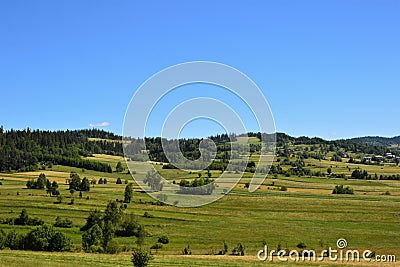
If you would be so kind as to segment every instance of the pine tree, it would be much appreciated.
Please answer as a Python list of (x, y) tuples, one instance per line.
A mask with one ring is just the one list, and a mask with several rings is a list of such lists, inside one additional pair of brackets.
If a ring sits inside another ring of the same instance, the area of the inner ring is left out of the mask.
[(130, 183), (126, 185), (124, 195), (124, 203), (130, 203), (132, 199), (133, 194), (132, 183)]

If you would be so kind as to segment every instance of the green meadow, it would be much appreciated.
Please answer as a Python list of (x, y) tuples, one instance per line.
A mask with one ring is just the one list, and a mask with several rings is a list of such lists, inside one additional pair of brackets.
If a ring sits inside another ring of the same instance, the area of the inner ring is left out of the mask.
[[(143, 246), (148, 249), (157, 242), (158, 236), (167, 235), (170, 242), (158, 250), (151, 250), (155, 257), (149, 266), (281, 266), (289, 263), (269, 262), (258, 262), (256, 254), (266, 243), (270, 249), (282, 248), (288, 250), (295, 249), (300, 242), (304, 242), (308, 249), (313, 249), (319, 252), (329, 247), (335, 248), (337, 239), (346, 238), (350, 249), (368, 249), (382, 255), (400, 255), (400, 182), (384, 180), (360, 180), (323, 177), (274, 176), (269, 175), (260, 189), (250, 194), (244, 184), (250, 180), (251, 174), (245, 173), (239, 184), (226, 196), (211, 204), (195, 208), (183, 208), (165, 205), (155, 205), (156, 201), (146, 194), (134, 183), (133, 201), (127, 205), (125, 213), (134, 214), (149, 234)], [(53, 224), (57, 216), (72, 219), (73, 228), (56, 228), (71, 237), (73, 244), (73, 252), (58, 253), (0, 250), (0, 266), (42, 266), (50, 263), (54, 266), (131, 266), (130, 260), (131, 252), (124, 252), (117, 255), (91, 254), (81, 252), (81, 240), (82, 232), (78, 229), (84, 225), (89, 212), (95, 209), (104, 210), (109, 200), (123, 199), (125, 181), (135, 182), (126, 171), (119, 173), (105, 173), (63, 166), (55, 165), (45, 170), (21, 173), (0, 173), (0, 218), (17, 217), (24, 207), (31, 216), (43, 219), (46, 223)], [(326, 170), (330, 166), (334, 173), (351, 174), (351, 170), (358, 166), (379, 174), (400, 173), (400, 167), (392, 165), (382, 166), (363, 166), (324, 160), (308, 159), (304, 162), (314, 169)], [(71, 194), (65, 181), (72, 170), (82, 176), (91, 179), (107, 178), (108, 183), (91, 185), (90, 192), (84, 192), (81, 199), (77, 192)], [(45, 173), (48, 180), (59, 182), (62, 202), (55, 205), (56, 199), (46, 194), (45, 190), (26, 189), (25, 183), (30, 179), (36, 179), (40, 173)], [(155, 164), (156, 169), (169, 180), (192, 179), (196, 178), (197, 174), (178, 170), (162, 169), (162, 164)], [(224, 241), (228, 246), (229, 252), (239, 243), (245, 246), (245, 257), (226, 256), (217, 256), (218, 252), (223, 249)], [(124, 158), (116, 156), (96, 155), (91, 159), (114, 165), (120, 160), (126, 169)], [(355, 195), (333, 195), (332, 190), (338, 183), (354, 188)], [(117, 237), (118, 243), (128, 251), (137, 246), (135, 237)], [(30, 226), (14, 226), (2, 224), (0, 228), (7, 232), (13, 229), (23, 232), (29, 232)], [(338, 265), (338, 263), (325, 261), (321, 263), (292, 263), (288, 265), (323, 266)], [(137, 174), (145, 171), (143, 164), (134, 163)], [(189, 245), (192, 255), (182, 255), (182, 250)], [(219, 171), (212, 171), (212, 177), (218, 177)], [(124, 184), (116, 184), (116, 178), (121, 178)], [(282, 186), (287, 187), (287, 191), (281, 191)], [(357, 263), (369, 266), (374, 266), (367, 263)], [(145, 212), (151, 216), (144, 217)], [(75, 203), (70, 204), (72, 197)]]

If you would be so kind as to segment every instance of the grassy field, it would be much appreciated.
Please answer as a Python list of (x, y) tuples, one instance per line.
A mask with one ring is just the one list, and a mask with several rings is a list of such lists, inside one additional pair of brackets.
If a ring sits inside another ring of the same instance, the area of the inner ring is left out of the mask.
[[(31, 267), (44, 266), (65, 267), (73, 267), (77, 266), (90, 267), (94, 266), (103, 267), (124, 267), (133, 266), (130, 262), (131, 254), (110, 255), (98, 254), (92, 257), (82, 253), (57, 253), (22, 251), (17, 252), (9, 251), (0, 251), (0, 267), (18, 267), (22, 266)], [(177, 255), (156, 255), (154, 259), (149, 266), (163, 266), (167, 267), (180, 266), (191, 266), (230, 267), (237, 267), (246, 266), (250, 267), (273, 266), (283, 266), (282, 263), (272, 262), (260, 262), (253, 257), (213, 256), (209, 256), (193, 255), (189, 256)], [(302, 263), (287, 262), (283, 265), (287, 266), (305, 266), (314, 267), (341, 266), (390, 266), (390, 265), (371, 263), (345, 263), (341, 262), (335, 263), (328, 263), (325, 261), (318, 263), (312, 263), (308, 262)]]
[[(308, 249), (322, 250), (330, 246), (336, 248), (336, 239), (345, 238), (351, 249), (370, 249), (379, 254), (389, 254), (400, 255), (400, 181), (338, 179), (323, 177), (268, 177), (261, 188), (254, 193), (249, 193), (243, 186), (251, 177), (247, 173), (239, 184), (225, 197), (211, 204), (196, 208), (184, 208), (154, 205), (154, 200), (140, 191), (135, 183), (133, 202), (129, 204), (126, 213), (134, 213), (150, 234), (143, 245), (148, 248), (155, 243), (160, 235), (167, 235), (171, 241), (157, 252), (151, 266), (280, 266), (284, 264), (265, 262), (258, 262), (256, 255), (265, 241), (270, 248), (276, 249), (279, 245), (286, 250), (296, 249), (297, 243), (304, 242)], [(73, 221), (74, 227), (70, 229), (58, 229), (72, 237), (75, 252), (67, 253), (43, 253), (24, 251), (0, 251), (0, 266), (41, 266), (49, 264), (53, 266), (106, 266), (132, 266), (130, 262), (130, 252), (112, 256), (108, 255), (88, 254), (80, 252), (81, 236), (80, 228), (91, 210), (98, 209), (103, 210), (109, 200), (122, 199), (125, 186), (114, 183), (119, 176), (123, 180), (134, 182), (128, 173), (103, 173), (62, 166), (54, 166), (44, 171), (21, 173), (0, 174), (0, 218), (17, 217), (24, 207), (30, 216), (42, 218), (46, 223), (54, 223), (56, 216), (67, 217)], [(55, 204), (55, 198), (47, 195), (44, 190), (25, 190), (25, 184), (28, 179), (37, 178), (40, 172), (44, 172), (51, 181), (56, 180), (60, 185), (60, 190), (63, 200), (61, 204)], [(108, 185), (95, 185), (79, 199), (77, 191), (71, 196), (65, 181), (71, 171), (77, 172), (80, 176), (92, 179), (107, 178)], [(343, 163), (308, 160), (307, 163), (324, 170), (331, 165), (334, 173), (342, 171), (348, 173), (347, 164), (350, 168), (361, 167)], [(223, 248), (224, 240), (231, 251), (239, 242), (245, 246), (246, 257), (218, 256), (213, 255)], [(160, 165), (154, 165), (171, 180), (188, 179), (194, 178), (198, 175), (176, 170), (163, 170)], [(331, 195), (332, 189), (337, 184), (350, 185), (355, 191), (355, 195)], [(370, 172), (385, 173), (400, 173), (400, 168), (393, 166), (363, 166)], [(102, 155), (94, 155), (94, 159), (114, 165), (120, 160), (126, 168), (123, 157)], [(130, 249), (136, 246), (136, 238), (116, 238), (120, 245)], [(0, 229), (7, 231), (14, 229), (27, 232), (31, 227), (21, 226), (0, 225)], [(184, 257), (181, 250), (189, 244), (193, 255)], [(310, 264), (305, 266), (327, 266), (338, 264), (325, 262), (321, 264)], [(136, 169), (138, 173), (144, 172), (143, 164), (137, 163)], [(152, 214), (152, 218), (142, 217), (145, 212)], [(75, 198), (74, 204), (69, 206), (70, 198)], [(281, 186), (286, 186), (288, 191), (280, 191)], [(220, 172), (214, 171), (211, 176), (216, 177)], [(397, 266), (388, 264), (379, 266)], [(391, 195), (384, 195), (388, 190)]]

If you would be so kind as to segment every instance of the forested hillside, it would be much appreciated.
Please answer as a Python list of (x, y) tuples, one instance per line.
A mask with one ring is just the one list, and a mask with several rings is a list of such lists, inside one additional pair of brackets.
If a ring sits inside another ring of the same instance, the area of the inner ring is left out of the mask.
[[(5, 131), (0, 127), (0, 171), (30, 171), (55, 164), (76, 167), (105, 172), (112, 172), (111, 167), (107, 164), (90, 159), (92, 154), (123, 155), (122, 137), (106, 131), (95, 129), (56, 131), (26, 130), (11, 130)], [(328, 141), (320, 138), (298, 137), (292, 137), (283, 133), (277, 133), (276, 138), (277, 147), (281, 148), (277, 153), (285, 153), (285, 145), (290, 143), (296, 145), (319, 145), (318, 151), (311, 151), (305, 152), (307, 157), (318, 158), (329, 152), (337, 152), (338, 156), (343, 157), (347, 152), (369, 155), (382, 155), (386, 153), (396, 151), (384, 145), (377, 145), (361, 142), (362, 138), (351, 140), (342, 140)], [(247, 144), (235, 141), (244, 135), (229, 135), (223, 134), (209, 137), (215, 142), (217, 150), (216, 159), (210, 169), (224, 169), (233, 153), (233, 158), (239, 159), (238, 155), (244, 151)], [(145, 148), (142, 141), (135, 139), (128, 140), (125, 150), (130, 155), (140, 155), (146, 150), (151, 160), (163, 162), (168, 162), (164, 154), (160, 137), (145, 137)], [(179, 147), (185, 157), (189, 159), (198, 159), (200, 155), (199, 145), (202, 140), (201, 138), (190, 138), (192, 139), (168, 140), (167, 145)], [(248, 133), (249, 137), (259, 141), (249, 143), (249, 153), (258, 153), (263, 145), (260, 141), (262, 133)], [(263, 138), (272, 138), (264, 134)]]
[[(46, 165), (57, 164), (94, 170), (105, 172), (111, 172), (111, 168), (109, 165), (87, 159), (82, 159), (82, 156), (87, 157), (94, 153), (99, 153), (115, 155), (122, 155), (122, 147), (120, 142), (109, 142), (102, 139), (116, 139), (120, 138), (111, 133), (94, 129), (90, 130), (64, 131), (50, 131), (30, 130), (29, 128), (25, 130), (13, 130), (5, 131), (0, 127), (0, 171), (12, 171), (10, 170), (25, 171), (35, 170), (42, 165)], [(95, 140), (89, 140), (89, 138), (95, 138)]]
[(369, 145), (386, 146), (393, 148), (399, 148), (400, 144), (400, 136), (398, 136), (390, 138), (375, 136), (370, 136), (368, 137), (361, 137), (350, 139), (349, 141), (360, 143), (365, 143)]

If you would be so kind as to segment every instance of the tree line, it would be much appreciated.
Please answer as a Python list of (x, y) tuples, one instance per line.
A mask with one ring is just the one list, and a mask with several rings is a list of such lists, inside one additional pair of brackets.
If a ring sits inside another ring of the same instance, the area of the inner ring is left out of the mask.
[(37, 170), (40, 166), (56, 164), (105, 172), (111, 172), (111, 167), (107, 164), (87, 159), (82, 159), (81, 157), (87, 157), (94, 153), (98, 153), (123, 155), (122, 143), (118, 142), (109, 142), (102, 140), (88, 140), (93, 137), (118, 139), (116, 135), (96, 129), (87, 130), (65, 131), (50, 131), (32, 130), (28, 128), (24, 130), (12, 130), (5, 131), (0, 126), (0, 171), (30, 171)]

